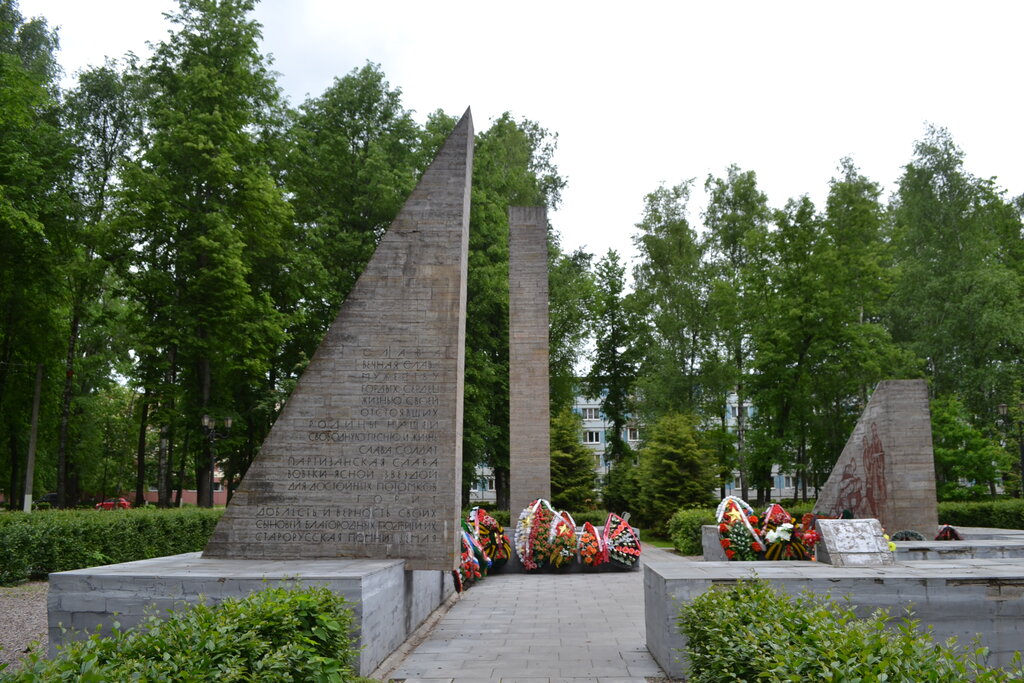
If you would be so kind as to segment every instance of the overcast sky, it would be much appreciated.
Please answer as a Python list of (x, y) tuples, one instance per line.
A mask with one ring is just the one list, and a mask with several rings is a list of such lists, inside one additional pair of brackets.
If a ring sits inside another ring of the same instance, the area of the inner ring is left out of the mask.
[[(1024, 133), (1021, 124), (1021, 68), (1024, 64), (1024, 3), (983, 1), (733, 2), (585, 2), (520, 0), (516, 3), (307, 0), (263, 0), (255, 16), (263, 24), (264, 52), (273, 55), (280, 84), (294, 105), (323, 91), (334, 79), (370, 61), (380, 64), (391, 85), (403, 90), (403, 103), (421, 119), (438, 108), (457, 116), (471, 105), (478, 132), (504, 111), (535, 120), (560, 137), (556, 163), (568, 183), (560, 209), (550, 217), (568, 249), (582, 246), (599, 256), (612, 247), (631, 257), (634, 226), (641, 218), (644, 194), (693, 177), (701, 189), (708, 174), (722, 175), (730, 163), (755, 172), (773, 207), (806, 192), (820, 208), (840, 159), (847, 155), (889, 195), (928, 122), (948, 128), (974, 175), (993, 177), (1011, 195), (1024, 194)], [(43, 16), (60, 31), (62, 64), (68, 73), (129, 51), (147, 56), (146, 42), (162, 41), (170, 27), (161, 14), (177, 5), (163, 0), (19, 0), (24, 16)], [(705, 199), (696, 191), (690, 207), (697, 221)]]

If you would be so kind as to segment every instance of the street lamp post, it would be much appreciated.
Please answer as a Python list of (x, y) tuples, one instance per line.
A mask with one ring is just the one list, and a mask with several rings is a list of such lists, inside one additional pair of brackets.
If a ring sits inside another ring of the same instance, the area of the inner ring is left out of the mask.
[[(220, 433), (216, 432), (217, 421), (209, 415), (204, 414), (201, 419), (204, 432), (210, 444), (210, 453), (209, 472), (207, 480), (207, 489), (205, 499), (202, 503), (207, 507), (213, 508), (214, 498), (214, 489), (216, 462), (216, 441), (228, 436), (227, 431)], [(230, 430), (234, 420), (229, 416), (224, 418), (222, 421), (225, 430)]]
[[(1020, 489), (1020, 496), (1024, 499), (1024, 422), (1020, 418), (1024, 413), (1024, 402), (1020, 402), (1018, 406), (1018, 418), (1014, 421), (1017, 427), (1018, 433), (1019, 460), (1020, 468), (1020, 477), (1019, 481)], [(1004, 403), (998, 405), (998, 411), (1001, 417), (1010, 422), (1009, 411), (1009, 406)]]

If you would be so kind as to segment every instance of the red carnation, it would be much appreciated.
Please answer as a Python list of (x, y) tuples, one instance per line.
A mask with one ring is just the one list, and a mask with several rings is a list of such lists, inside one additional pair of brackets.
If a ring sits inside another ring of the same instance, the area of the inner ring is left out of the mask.
[(722, 539), (720, 542), (723, 548), (729, 548), (732, 542), (728, 539)]
[(732, 560), (736, 553), (732, 550), (728, 549), (725, 551), (726, 555), (729, 560)]

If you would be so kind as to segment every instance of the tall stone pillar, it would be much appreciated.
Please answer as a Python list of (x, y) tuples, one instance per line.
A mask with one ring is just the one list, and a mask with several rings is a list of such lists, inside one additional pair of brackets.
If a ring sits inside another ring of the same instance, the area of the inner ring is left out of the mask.
[(547, 220), (545, 207), (509, 207), (509, 275), (510, 283), (509, 312), (510, 376), (509, 381), (510, 403), (510, 500), (512, 519), (535, 498), (550, 498), (549, 338)]
[(271, 560), (340, 558), (405, 559), (407, 569), (451, 570), (459, 564), (461, 545), (461, 486), (464, 356), (469, 207), (474, 138), (472, 118), (467, 110), (381, 241), (286, 404), (206, 547), (203, 557)]

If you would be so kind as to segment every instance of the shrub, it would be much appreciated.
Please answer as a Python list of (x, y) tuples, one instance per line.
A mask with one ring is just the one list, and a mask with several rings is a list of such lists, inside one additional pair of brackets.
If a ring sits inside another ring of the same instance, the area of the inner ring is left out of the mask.
[(667, 532), (676, 550), (681, 554), (691, 556), (703, 554), (701, 532), (701, 526), (715, 524), (715, 516), (714, 509), (704, 508), (685, 508), (677, 511), (670, 519), (667, 526)]
[(754, 580), (741, 581), (725, 590), (712, 589), (681, 608), (678, 620), (680, 632), (688, 638), (686, 650), (690, 665), (689, 680), (693, 683), (758, 680), (785, 681), (934, 681), (971, 680), (988, 682), (1013, 680), (1024, 672), (1018, 656), (1011, 672), (988, 668), (982, 663), (987, 652), (985, 647), (966, 652), (951, 642), (936, 645), (930, 633), (918, 630), (919, 622), (905, 617), (894, 624), (882, 610), (865, 619), (858, 619), (851, 607), (829, 598), (804, 594), (796, 597), (776, 592), (765, 581)]
[(164, 620), (153, 616), (134, 629), (123, 631), (116, 629), (108, 636), (92, 635), (88, 640), (73, 642), (62, 648), (55, 659), (47, 661), (32, 654), (23, 669), (8, 679), (17, 682), (73, 680), (85, 682), (143, 680), (218, 681), (357, 681), (353, 671), (355, 656), (350, 639), (351, 613), (342, 597), (322, 588), (271, 588), (240, 599), (228, 599), (216, 606), (199, 605), (174, 613)]
[(0, 553), (4, 559), (0, 567), (0, 584), (8, 585), (32, 578), (45, 578), (49, 573), (201, 550), (205, 545), (223, 511), (195, 508), (167, 510), (143, 508), (100, 512), (93, 510), (59, 510), (41, 511), (29, 514), (9, 513), (9, 522), (0, 525)]
[(997, 500), (970, 502), (939, 502), (938, 507), (939, 524), (950, 524), (955, 527), (965, 526), (1002, 528), (1009, 529), (1024, 529), (1024, 499), (1001, 499)]

